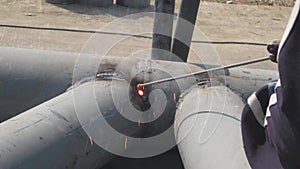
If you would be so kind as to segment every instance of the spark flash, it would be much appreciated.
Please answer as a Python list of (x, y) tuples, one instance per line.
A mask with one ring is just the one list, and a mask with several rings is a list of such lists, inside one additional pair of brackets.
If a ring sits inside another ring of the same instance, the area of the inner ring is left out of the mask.
[(141, 84), (137, 84), (136, 88), (138, 95), (142, 97), (143, 96), (145, 95), (145, 87), (140, 85)]

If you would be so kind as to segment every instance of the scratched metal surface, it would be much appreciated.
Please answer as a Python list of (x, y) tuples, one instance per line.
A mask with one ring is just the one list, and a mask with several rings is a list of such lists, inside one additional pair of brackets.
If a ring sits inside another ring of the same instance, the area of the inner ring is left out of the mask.
[[(112, 158), (112, 154), (100, 148), (97, 144), (93, 144), (91, 140), (82, 129), (88, 125), (93, 128), (94, 123), (90, 123), (90, 117), (85, 117), (85, 124), (81, 125), (78, 120), (72, 96), (73, 92), (78, 94), (78, 97), (82, 98), (80, 106), (83, 106), (87, 112), (94, 111), (91, 107), (90, 96), (88, 93), (96, 91), (98, 104), (101, 104), (103, 110), (109, 110), (113, 109), (113, 103), (110, 93), (110, 81), (91, 81), (83, 84), (65, 93), (0, 124), (0, 168), (5, 169), (58, 169), (66, 168), (79, 169), (85, 168), (87, 169), (100, 167), (106, 163)], [(119, 124), (119, 118), (111, 118), (113, 124), (123, 128), (123, 132), (132, 133), (137, 132), (137, 130), (129, 130), (132, 128), (126, 124)], [(111, 144), (125, 151), (124, 142), (118, 138), (106, 144)], [(103, 116), (108, 118), (115, 115), (114, 111), (105, 111)], [(120, 81), (119, 85), (120, 91), (125, 91), (126, 83)], [(97, 128), (101, 129), (102, 124), (101, 121), (106, 119), (98, 119)]]
[(1, 98), (0, 107), (0, 113), (1, 111), (0, 121), (3, 121), (15, 115), (39, 104), (65, 91), (72, 83), (72, 77), (73, 67), (76, 58), (69, 53), (63, 53), (44, 51), (35, 51), (23, 49), (0, 47), (0, 100)]

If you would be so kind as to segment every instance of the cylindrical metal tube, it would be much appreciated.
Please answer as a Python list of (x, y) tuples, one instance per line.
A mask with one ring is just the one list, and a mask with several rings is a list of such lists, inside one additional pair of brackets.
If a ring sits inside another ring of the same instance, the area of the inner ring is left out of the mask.
[(152, 59), (161, 60), (177, 61), (180, 60), (174, 57), (176, 56), (171, 55), (171, 46), (172, 42), (173, 24), (174, 16), (175, 4), (175, 0), (156, 0), (155, 3), (155, 14), (153, 30), (152, 50), (151, 57)]
[[(0, 47), (0, 107), (0, 122), (4, 121), (46, 101), (66, 91), (72, 84), (85, 78), (96, 76), (96, 72), (114, 71), (114, 70), (124, 58), (114, 57), (107, 58), (102, 56), (98, 56), (86, 54), (82, 54), (82, 55), (87, 63), (79, 67), (84, 69), (75, 75), (76, 77), (73, 76), (74, 69), (77, 65), (83, 63), (77, 63), (76, 60), (79, 56), (79, 53), (74, 53), (27, 49), (4, 47)], [(135, 61), (128, 61), (129, 64), (135, 64)], [(123, 68), (130, 72), (132, 67), (127, 68)], [(96, 66), (90, 66), (94, 64), (96, 64)], [(95, 67), (95, 70), (90, 70)]]
[[(183, 62), (187, 62), (187, 60), (193, 35), (194, 29), (195, 24), (197, 19), (198, 11), (200, 4), (200, 0), (183, 0), (181, 4), (181, 6), (179, 14), (179, 18), (183, 18), (182, 19), (178, 19), (172, 48), (172, 53), (179, 57)], [(190, 24), (185, 24), (187, 20)]]
[[(129, 135), (137, 133), (139, 129), (135, 126), (131, 126), (127, 124), (123, 124), (118, 120), (119, 116), (114, 104), (111, 94), (111, 81), (107, 80), (105, 81), (95, 81), (87, 82), (67, 92), (0, 124), (0, 168), (5, 169), (36, 169), (71, 168), (75, 169), (92, 168), (96, 169), (109, 161), (113, 155), (100, 147), (93, 141), (93, 138), (85, 133), (84, 129), (93, 129), (93, 132), (99, 132), (108, 120), (112, 126), (116, 126), (119, 130)], [(100, 119), (88, 116), (92, 113), (97, 114), (92, 107), (93, 103), (90, 102), (91, 98), (90, 93), (94, 93), (96, 97), (94, 101), (99, 104), (104, 118)], [(130, 143), (124, 148), (124, 141), (117, 137), (104, 144), (107, 146), (114, 146), (114, 148), (120, 149), (120, 153), (130, 147)], [(117, 81), (115, 84), (116, 90), (123, 92), (127, 92), (127, 83), (123, 81)], [(79, 109), (86, 110), (83, 112), (78, 112)], [(74, 101), (77, 98), (81, 98), (80, 100)], [(92, 118), (93, 122), (90, 121)]]
[(10, 118), (20, 113), (46, 101), (64, 92), (69, 87), (72, 85), (72, 75), (77, 56), (77, 54), (62, 52), (45, 51), (24, 49), (17, 48), (1, 47), (0, 50), (0, 96), (1, 101), (0, 106), (0, 122)]
[[(64, 92), (74, 83), (88, 77), (96, 76), (96, 72), (117, 71), (127, 75), (129, 80), (138, 72), (147, 67), (151, 68), (152, 61), (147, 61), (143, 59), (114, 57), (107, 57), (85, 54), (81, 54), (81, 57), (84, 57), (84, 63), (77, 63), (76, 60), (79, 56), (79, 53), (74, 53), (47, 51), (36, 50), (4, 47), (0, 47), (0, 122), (1, 122), (21, 113), (22, 112), (40, 104)], [(163, 61), (153, 61), (168, 72), (174, 72), (174, 75), (178, 75), (190, 72), (202, 70), (201, 68), (193, 65), (186, 65), (182, 63), (174, 63)], [(77, 71), (76, 75), (72, 75), (76, 67), (80, 66), (83, 71)]]
[(175, 123), (175, 135), (178, 143), (179, 151), (186, 169), (198, 169), (202, 168), (209, 169), (237, 168), (242, 169), (250, 169), (244, 153), (240, 128), (240, 118), (242, 109), (244, 105), (240, 98), (226, 87), (222, 86), (212, 86), (214, 87), (194, 88), (187, 93), (183, 98), (177, 109)]

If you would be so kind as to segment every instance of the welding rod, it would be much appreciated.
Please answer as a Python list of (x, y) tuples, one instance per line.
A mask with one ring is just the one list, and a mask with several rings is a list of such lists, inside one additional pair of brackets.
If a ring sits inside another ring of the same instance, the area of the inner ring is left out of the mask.
[(147, 86), (149, 85), (161, 83), (170, 81), (184, 78), (196, 75), (198, 75), (210, 72), (217, 71), (219, 70), (232, 68), (241, 66), (251, 64), (265, 61), (270, 60), (270, 56), (268, 56), (266, 57), (260, 58), (246, 61), (232, 64), (225, 66), (218, 67), (205, 70), (195, 72), (178, 76), (176, 77), (172, 77), (158, 80), (150, 82), (142, 83), (144, 84), (139, 84), (139, 86)]

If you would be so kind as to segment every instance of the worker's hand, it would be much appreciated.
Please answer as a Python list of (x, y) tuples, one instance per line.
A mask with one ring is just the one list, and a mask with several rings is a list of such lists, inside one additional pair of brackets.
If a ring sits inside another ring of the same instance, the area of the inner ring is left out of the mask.
[(274, 40), (269, 44), (267, 45), (267, 49), (270, 54), (271, 54), (270, 56), (270, 60), (276, 63), (277, 63), (277, 57), (279, 46), (280, 40)]

